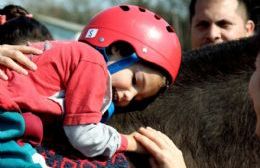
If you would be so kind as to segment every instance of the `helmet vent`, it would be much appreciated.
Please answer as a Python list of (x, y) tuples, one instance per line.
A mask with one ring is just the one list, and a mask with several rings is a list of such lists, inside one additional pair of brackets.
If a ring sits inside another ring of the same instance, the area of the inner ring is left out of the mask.
[(124, 5), (120, 6), (120, 8), (124, 11), (129, 11), (130, 9), (128, 6)]
[(173, 33), (175, 32), (172, 26), (167, 26), (166, 28), (168, 32)]
[(162, 19), (161, 18), (161, 17), (155, 14), (154, 17), (158, 20)]
[(146, 10), (143, 8), (139, 7), (139, 9), (141, 12), (145, 12)]

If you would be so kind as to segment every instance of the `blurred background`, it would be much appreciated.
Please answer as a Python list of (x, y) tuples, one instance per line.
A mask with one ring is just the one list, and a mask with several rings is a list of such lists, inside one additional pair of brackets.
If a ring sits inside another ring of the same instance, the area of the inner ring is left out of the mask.
[(159, 14), (171, 24), (175, 29), (179, 37), (182, 44), (184, 50), (188, 49), (190, 48), (189, 35), (190, 32), (189, 27), (188, 8), (190, 0), (42, 0), (38, 1), (28, 0), (0, 0), (0, 7), (2, 8), (7, 5), (10, 4), (20, 5), (32, 13), (35, 18), (45, 24), (50, 31), (53, 35), (55, 39), (77, 39), (79, 33), (87, 22), (91, 19), (90, 18), (100, 11), (108, 7), (125, 3), (139, 5), (143, 7), (147, 8)]

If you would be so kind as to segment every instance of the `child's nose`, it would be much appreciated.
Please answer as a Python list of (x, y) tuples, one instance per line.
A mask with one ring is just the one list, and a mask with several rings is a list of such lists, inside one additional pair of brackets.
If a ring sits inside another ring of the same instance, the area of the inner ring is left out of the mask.
[(137, 89), (134, 88), (132, 89), (127, 92), (125, 92), (124, 96), (125, 100), (129, 101), (129, 102), (134, 99), (134, 98), (137, 94), (138, 93)]

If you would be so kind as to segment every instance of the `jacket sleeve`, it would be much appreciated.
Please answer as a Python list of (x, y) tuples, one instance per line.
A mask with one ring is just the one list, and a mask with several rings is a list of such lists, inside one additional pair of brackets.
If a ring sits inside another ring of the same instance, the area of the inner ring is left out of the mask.
[(107, 71), (104, 67), (98, 64), (92, 62), (86, 61), (81, 61), (74, 70), (68, 82), (66, 87), (65, 100), (65, 108), (64, 125), (82, 125), (94, 123), (98, 123), (101, 119), (102, 116), (101, 109), (103, 101), (107, 87), (106, 84), (108, 76)]
[(112, 127), (101, 123), (97, 123), (99, 124), (92, 124), (76, 126), (64, 126), (65, 133), (73, 147), (80, 151), (82, 154), (88, 157), (94, 157), (100, 155), (106, 156), (111, 158), (115, 152), (119, 151), (123, 151), (126, 150), (127, 146), (127, 140), (125, 136), (120, 134)]

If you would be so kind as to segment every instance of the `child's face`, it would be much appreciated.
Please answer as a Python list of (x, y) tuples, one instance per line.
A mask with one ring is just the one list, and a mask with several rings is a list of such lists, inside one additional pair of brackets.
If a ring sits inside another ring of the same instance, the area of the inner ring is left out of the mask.
[[(149, 67), (141, 64), (136, 64), (128, 68), (123, 69), (112, 75), (113, 96), (113, 100), (116, 105), (119, 106), (127, 106), (130, 102), (132, 99), (139, 101), (152, 96), (156, 95), (161, 88), (161, 87), (165, 85), (165, 78), (160, 72)], [(112, 59), (110, 60), (115, 60), (119, 58), (118, 53), (112, 51)]]
[(251, 77), (249, 84), (249, 93), (252, 99), (254, 105), (254, 109), (256, 113), (257, 119), (256, 127), (255, 131), (258, 137), (260, 137), (260, 52), (258, 55), (255, 63), (256, 69)]

